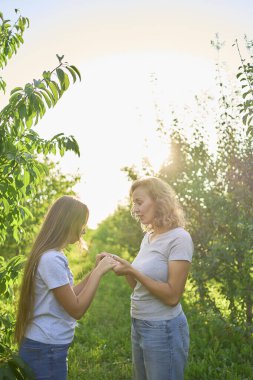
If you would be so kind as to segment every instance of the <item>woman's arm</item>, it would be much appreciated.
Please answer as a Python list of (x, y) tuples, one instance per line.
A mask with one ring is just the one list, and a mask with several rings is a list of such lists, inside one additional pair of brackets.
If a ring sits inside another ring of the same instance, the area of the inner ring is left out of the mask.
[(53, 289), (52, 289), (55, 296), (57, 300), (65, 310), (70, 316), (76, 319), (80, 319), (89, 307), (95, 295), (101, 279), (104, 274), (118, 264), (110, 257), (105, 257), (98, 265), (88, 276), (86, 284), (80, 292), (76, 295), (74, 290), (69, 284)]
[[(136, 285), (137, 281), (135, 279), (132, 275), (125, 275), (125, 279), (126, 277), (127, 282), (132, 289), (134, 289)], [(116, 271), (115, 273), (117, 274)]]
[(190, 267), (190, 262), (183, 260), (174, 261), (170, 261), (168, 267), (168, 282), (166, 283), (154, 280), (132, 267), (130, 263), (118, 257), (114, 258), (122, 264), (113, 269), (116, 274), (121, 275), (126, 274), (124, 275), (130, 276), (142, 283), (149, 291), (152, 294), (158, 298), (166, 304), (170, 306), (174, 306), (178, 304), (183, 293), (188, 274)]

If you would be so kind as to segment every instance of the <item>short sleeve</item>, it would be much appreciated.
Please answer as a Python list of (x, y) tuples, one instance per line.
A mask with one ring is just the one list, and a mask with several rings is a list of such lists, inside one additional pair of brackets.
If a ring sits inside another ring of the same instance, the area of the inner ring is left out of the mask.
[(38, 272), (41, 278), (49, 289), (53, 289), (71, 283), (68, 274), (68, 264), (63, 254), (57, 252), (51, 251), (53, 252), (48, 252), (44, 254), (41, 258), (38, 268)]
[(175, 239), (172, 244), (170, 248), (168, 259), (169, 261), (184, 260), (191, 262), (193, 254), (194, 248), (192, 240), (190, 234), (185, 231), (184, 234), (181, 235), (176, 238)]

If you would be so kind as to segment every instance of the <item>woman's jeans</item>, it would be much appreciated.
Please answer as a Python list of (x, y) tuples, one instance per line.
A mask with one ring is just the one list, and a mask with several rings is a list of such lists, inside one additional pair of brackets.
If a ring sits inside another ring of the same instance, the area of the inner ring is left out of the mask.
[(46, 344), (39, 342), (26, 338), (24, 338), (20, 347), (19, 354), (23, 360), (33, 371), (35, 375), (36, 380), (67, 380), (67, 355), (70, 344)]
[(134, 374), (133, 378), (136, 380), (184, 380), (184, 371), (187, 361), (189, 346), (189, 330), (187, 320), (184, 313), (182, 311), (180, 315), (170, 320), (152, 321), (136, 319), (132, 318), (132, 330), (131, 334), (132, 344), (132, 350), (133, 368)]

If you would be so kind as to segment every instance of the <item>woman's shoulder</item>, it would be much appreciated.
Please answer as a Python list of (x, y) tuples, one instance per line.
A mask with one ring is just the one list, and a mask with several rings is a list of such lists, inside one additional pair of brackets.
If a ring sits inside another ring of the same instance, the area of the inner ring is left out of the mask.
[(179, 227), (175, 229), (175, 234), (176, 236), (186, 238), (191, 240), (192, 239), (190, 234), (186, 229), (182, 227)]
[(181, 227), (178, 227), (173, 230), (171, 230), (170, 241), (169, 240), (170, 245), (174, 246), (177, 245), (187, 245), (193, 248), (193, 242), (192, 238), (190, 234), (185, 228)]

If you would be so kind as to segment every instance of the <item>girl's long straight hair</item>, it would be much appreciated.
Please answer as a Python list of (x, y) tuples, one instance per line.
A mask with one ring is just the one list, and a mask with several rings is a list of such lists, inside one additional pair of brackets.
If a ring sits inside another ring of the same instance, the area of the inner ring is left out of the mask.
[(41, 257), (43, 253), (51, 249), (61, 250), (70, 243), (73, 243), (77, 241), (81, 238), (82, 228), (87, 222), (89, 213), (87, 206), (76, 198), (71, 196), (63, 196), (57, 200), (51, 207), (48, 212), (30, 253), (27, 260), (22, 281), (19, 301), (15, 331), (15, 339), (19, 344), (24, 336), (24, 335), (28, 325), (33, 316), (33, 310), (35, 297), (34, 293), (36, 272)]

